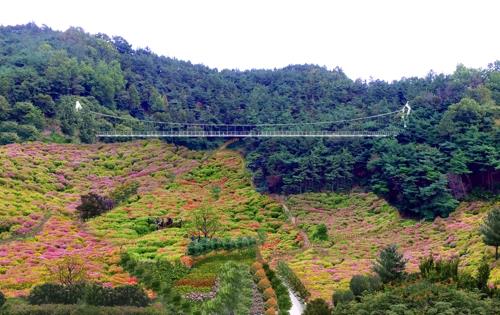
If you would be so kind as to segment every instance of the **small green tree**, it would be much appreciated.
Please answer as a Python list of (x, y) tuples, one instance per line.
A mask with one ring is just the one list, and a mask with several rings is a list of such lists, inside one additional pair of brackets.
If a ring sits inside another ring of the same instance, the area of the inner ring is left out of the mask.
[(382, 285), (380, 278), (376, 275), (354, 275), (350, 281), (350, 289), (355, 296), (358, 297), (362, 295), (366, 291), (373, 292), (371, 291), (376, 291), (381, 289)]
[(375, 273), (379, 276), (383, 283), (386, 283), (402, 279), (405, 273), (405, 268), (407, 260), (398, 252), (398, 248), (396, 244), (391, 244), (383, 249), (377, 259), (372, 268)]
[(140, 186), (139, 182), (135, 181), (131, 181), (131, 182), (124, 183), (118, 186), (110, 195), (110, 196), (114, 201), (117, 205), (123, 202), (128, 200), (129, 198), (130, 197), (137, 194), (139, 186)]
[(320, 298), (313, 300), (307, 304), (306, 308), (303, 314), (304, 315), (330, 315), (331, 311), (330, 307), (327, 302)]
[(21, 140), (18, 135), (14, 132), (0, 132), (0, 145), (8, 144), (13, 143), (19, 142)]
[(355, 296), (361, 296), (364, 292), (369, 290), (370, 289), (370, 285), (368, 279), (368, 277), (364, 275), (355, 275), (351, 278), (349, 286), (352, 292)]
[(477, 277), (476, 276), (477, 284), (477, 288), (483, 292), (487, 292), (488, 290), (488, 281), (490, 274), (490, 269), (489, 265), (486, 260), (484, 256), (478, 268)]
[(8, 101), (4, 96), (0, 95), (0, 121), (3, 121), (8, 119), (10, 110), (11, 110), (11, 106), (10, 106)]
[(480, 231), (483, 237), (483, 242), (487, 245), (495, 247), (495, 259), (498, 260), (498, 248), (500, 245), (500, 208), (496, 208), (489, 212), (484, 221), (483, 225), (480, 227)]
[(334, 306), (336, 306), (343, 303), (348, 303), (354, 300), (355, 297), (352, 291), (350, 290), (338, 290), (340, 291), (335, 291), (332, 296), (332, 301)]

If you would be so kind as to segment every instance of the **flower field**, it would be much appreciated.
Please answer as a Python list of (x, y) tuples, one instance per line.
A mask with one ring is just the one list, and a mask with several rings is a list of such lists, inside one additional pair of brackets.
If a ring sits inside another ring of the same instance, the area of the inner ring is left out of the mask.
[[(117, 208), (88, 222), (95, 235), (105, 236), (110, 241), (118, 245), (127, 244), (130, 253), (134, 254), (138, 259), (164, 257), (172, 260), (180, 258), (185, 255), (189, 240), (188, 235), (192, 228), (190, 221), (194, 210), (203, 205), (210, 205), (217, 211), (221, 225), (216, 237), (251, 236), (256, 237), (258, 229), (268, 234), (264, 252), (299, 247), (295, 241), (296, 233), (286, 222), (282, 209), (275, 201), (254, 191), (251, 186), (250, 175), (243, 167), (243, 161), (239, 154), (229, 151), (218, 151), (188, 172), (177, 176), (171, 182), (167, 182), (134, 202)], [(186, 223), (180, 228), (161, 229), (142, 235), (136, 227), (149, 216), (166, 216)], [(213, 197), (216, 190), (217, 196)]]
[[(135, 260), (160, 259), (179, 261), (192, 269), (173, 283), (179, 293), (192, 296), (213, 292), (218, 270), (229, 259), (249, 265), (255, 260), (254, 255), (242, 256), (239, 250), (227, 251), (221, 250), (194, 259), (185, 255), (193, 230), (193, 214), (200, 207), (208, 206), (216, 212), (220, 224), (216, 238), (247, 236), (260, 240), (259, 254), (274, 267), (278, 260), (285, 260), (311, 293), (311, 298), (322, 297), (329, 301), (334, 289), (347, 287), (351, 275), (369, 272), (371, 264), (381, 247), (391, 243), (398, 243), (408, 261), (408, 271), (417, 271), (419, 259), (430, 254), (444, 258), (460, 256), (462, 269), (474, 272), (484, 252), (492, 260), (493, 249), (485, 247), (478, 232), (479, 224), (493, 204), (484, 202), (465, 202), (448, 218), (425, 223), (401, 218), (396, 210), (374, 194), (368, 193), (335, 194), (318, 193), (291, 196), (285, 201), (294, 220), (289, 220), (278, 201), (255, 191), (241, 155), (231, 150), (194, 151), (157, 141), (136, 141), (127, 143), (87, 145), (30, 143), (0, 146), (0, 290), (10, 297), (26, 295), (32, 286), (50, 280), (48, 266), (69, 255), (78, 255), (84, 259), (91, 279), (108, 285), (133, 284), (139, 281), (119, 266), (120, 254), (126, 252)], [(77, 217), (76, 208), (80, 202), (80, 196), (91, 192), (108, 196), (116, 187), (132, 181), (139, 183), (138, 193), (108, 212), (83, 222)], [(158, 229), (152, 228), (150, 220), (157, 217), (174, 219), (175, 226)], [(315, 240), (313, 236), (318, 223), (325, 223), (328, 229), (328, 240)], [(500, 267), (494, 267), (490, 280), (500, 285)], [(305, 246), (302, 230), (308, 236), (311, 246)]]
[[(492, 203), (478, 202), (464, 202), (446, 219), (437, 219), (433, 222), (421, 222), (401, 218), (396, 209), (388, 205), (385, 201), (370, 193), (337, 194), (331, 193), (318, 193), (292, 196), (287, 200), (287, 204), (299, 227), (311, 237), (316, 223), (324, 223), (328, 226), (329, 241), (313, 241), (311, 247), (303, 251), (298, 251), (283, 257), (301, 279), (312, 294), (312, 298), (319, 297), (330, 300), (332, 292), (336, 289), (348, 287), (350, 278), (354, 275), (370, 272), (372, 262), (382, 247), (392, 243), (398, 244), (408, 261), (407, 268), (408, 272), (417, 271), (419, 259), (432, 253), (436, 257), (446, 258), (451, 257), (460, 257), (461, 268), (474, 274), (484, 252), (493, 264), (494, 253), (492, 247), (487, 247), (483, 244), (478, 229), (487, 211), (493, 207)], [(500, 285), (500, 265), (492, 270), (490, 281)]]
[[(198, 152), (156, 141), (137, 141), (117, 144), (74, 145), (33, 143), (7, 145), (0, 148), (0, 290), (8, 296), (26, 295), (32, 286), (46, 281), (49, 277), (47, 266), (67, 255), (78, 255), (84, 258), (92, 279), (109, 285), (133, 283), (137, 281), (119, 266), (120, 252), (125, 251), (137, 259), (163, 259), (184, 261), (189, 238), (193, 211), (203, 204), (212, 206), (220, 216), (221, 227), (217, 237), (228, 237), (265, 235), (266, 240), (262, 248), (263, 255), (299, 248), (296, 230), (287, 223), (280, 205), (271, 199), (256, 192), (251, 186), (251, 176), (245, 168), (243, 159), (238, 153), (230, 151)], [(80, 196), (92, 192), (102, 195), (110, 194), (115, 187), (133, 180), (139, 183), (138, 195), (108, 212), (85, 222), (79, 220), (75, 211), (80, 202)], [(182, 221), (182, 226), (155, 230), (148, 229), (147, 219), (151, 217), (171, 217), (177, 222)], [(200, 285), (196, 283), (197, 276), (194, 267), (193, 272), (184, 282), (196, 287), (203, 287), (214, 281), (213, 275)]]

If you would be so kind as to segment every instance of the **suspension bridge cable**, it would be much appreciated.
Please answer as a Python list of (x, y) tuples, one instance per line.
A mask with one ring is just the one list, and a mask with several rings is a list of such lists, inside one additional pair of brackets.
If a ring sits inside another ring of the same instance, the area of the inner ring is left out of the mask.
[[(174, 122), (158, 121), (142, 119), (124, 117), (96, 112), (89, 110), (87, 111), (96, 115), (106, 117), (137, 122), (151, 123), (167, 125), (186, 126), (211, 127), (262, 127), (285, 126), (296, 126), (298, 123), (278, 123), (272, 124), (268, 123), (264, 124), (214, 124), (192, 123), (182, 123)], [(402, 113), (402, 109), (385, 113), (350, 119), (345, 119), (333, 121), (326, 121), (316, 122), (300, 123), (300, 125), (322, 125), (342, 123), (355, 121), (366, 120), (373, 118), (381, 117), (398, 113)]]

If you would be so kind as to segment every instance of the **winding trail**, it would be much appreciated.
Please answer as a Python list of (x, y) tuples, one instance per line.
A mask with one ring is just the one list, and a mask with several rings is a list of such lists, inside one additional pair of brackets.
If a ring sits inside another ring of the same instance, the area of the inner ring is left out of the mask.
[(17, 241), (23, 240), (35, 236), (43, 230), (43, 228), (47, 222), (52, 216), (52, 211), (47, 211), (49, 212), (45, 213), (43, 219), (31, 230), (28, 233), (17, 235), (12, 236), (8, 238), (1, 240), (0, 241), (0, 245), (12, 242)]
[(303, 244), (302, 249), (307, 249), (311, 247), (311, 244), (309, 239), (307, 235), (303, 230), (298, 227), (298, 222), (297, 217), (293, 216), (291, 212), (286, 204), (286, 197), (279, 195), (271, 195), (271, 197), (281, 204), (281, 205), (284, 210), (284, 211), (290, 219), (291, 223), (299, 230), (299, 234), (303, 240)]

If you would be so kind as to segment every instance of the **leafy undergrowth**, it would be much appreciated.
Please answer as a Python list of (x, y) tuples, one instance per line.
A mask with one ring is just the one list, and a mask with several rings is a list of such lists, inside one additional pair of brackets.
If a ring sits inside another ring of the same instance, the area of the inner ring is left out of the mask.
[[(375, 195), (367, 193), (335, 194), (306, 194), (289, 197), (287, 204), (299, 227), (290, 223), (278, 202), (256, 192), (251, 183), (251, 174), (245, 169), (242, 157), (235, 151), (196, 152), (157, 141), (136, 141), (119, 144), (71, 145), (32, 143), (0, 146), (0, 290), (10, 297), (26, 295), (32, 286), (48, 280), (47, 266), (67, 255), (79, 255), (85, 260), (92, 280), (112, 285), (134, 283), (138, 281), (119, 266), (120, 252), (126, 251), (135, 260), (160, 259), (187, 261), (186, 250), (193, 227), (192, 222), (194, 210), (202, 206), (212, 207), (217, 213), (221, 225), (216, 238), (250, 236), (265, 242), (259, 248), (264, 259), (274, 263), (279, 259), (285, 259), (315, 297), (329, 299), (334, 289), (347, 286), (352, 275), (369, 271), (371, 264), (381, 247), (391, 243), (398, 243), (409, 260), (408, 271), (416, 271), (419, 259), (431, 252), (440, 257), (460, 256), (462, 268), (473, 273), (485, 252), (493, 263), (493, 249), (483, 246), (477, 227), (493, 204), (484, 202), (465, 202), (448, 218), (426, 223), (400, 218), (396, 210)], [(82, 223), (74, 212), (82, 195), (91, 192), (107, 195), (120, 185), (131, 181), (140, 182), (138, 194), (105, 214)], [(235, 252), (210, 254), (205, 262), (197, 261), (189, 273), (175, 284), (180, 293), (210, 291), (214, 284), (218, 268), (227, 260), (241, 260)], [(181, 221), (183, 225), (157, 230), (148, 221), (156, 217), (170, 217), (177, 223)], [(314, 240), (317, 223), (327, 224), (329, 238), (325, 241)], [(310, 248), (302, 249), (300, 229), (306, 231), (312, 244)], [(495, 266), (490, 281), (500, 284), (500, 268)]]
[(329, 237), (327, 241), (314, 241), (311, 248), (286, 255), (279, 258), (287, 260), (289, 265), (301, 279), (312, 294), (312, 298), (321, 297), (328, 301), (333, 291), (339, 288), (347, 288), (351, 277), (356, 274), (368, 273), (375, 257), (383, 246), (393, 243), (398, 244), (408, 260), (407, 269), (410, 272), (418, 270), (418, 263), (421, 258), (430, 254), (443, 258), (460, 257), (460, 267), (474, 274), (484, 252), (494, 268), (489, 281), (500, 285), (500, 266), (495, 265), (493, 248), (484, 246), (478, 229), (485, 215), (494, 205), (493, 203), (479, 202), (464, 202), (446, 219), (439, 218), (432, 222), (410, 220), (401, 218), (396, 210), (378, 197), (371, 193), (336, 194), (332, 193), (311, 193), (292, 196), (286, 201), (300, 228), (306, 231), (311, 239), (316, 224), (323, 223), (327, 225)]
[[(296, 230), (287, 223), (280, 205), (271, 199), (256, 192), (251, 185), (251, 175), (245, 170), (243, 158), (237, 153), (225, 150), (210, 152), (197, 152), (158, 141), (137, 141), (118, 144), (103, 144), (87, 145), (31, 143), (0, 146), (0, 290), (10, 297), (26, 295), (32, 286), (46, 281), (49, 277), (46, 266), (67, 255), (81, 255), (85, 260), (92, 280), (113, 285), (132, 283), (138, 281), (119, 266), (120, 251), (126, 251), (137, 260), (154, 258), (174, 260), (184, 257), (189, 239), (193, 211), (203, 204), (212, 206), (219, 216), (222, 225), (217, 237), (257, 236), (259, 231), (262, 238), (267, 239), (261, 249), (264, 256), (299, 248)], [(120, 185), (131, 181), (140, 182), (138, 194), (105, 214), (82, 223), (75, 212), (82, 195), (92, 192), (107, 195)], [(150, 217), (171, 217), (176, 222), (183, 221), (182, 226), (157, 230), (147, 223)]]
[(140, 182), (139, 195), (146, 195), (170, 182), (176, 173), (183, 173), (196, 166), (203, 154), (159, 142), (135, 142), (123, 144), (69, 145), (34, 143), (0, 146), (0, 290), (8, 296), (26, 295), (32, 286), (49, 280), (47, 266), (67, 255), (78, 255), (84, 258), (91, 280), (113, 284), (124, 284), (135, 283), (136, 279), (127, 274), (119, 265), (120, 247), (101, 236), (94, 234), (89, 227), (78, 220), (75, 210), (80, 200), (80, 195), (93, 191), (105, 195), (123, 182), (134, 180)]
[(196, 292), (210, 292), (214, 286), (220, 270), (224, 264), (229, 261), (232, 261), (250, 266), (255, 259), (255, 249), (248, 249), (246, 250), (236, 250), (229, 252), (212, 253), (203, 257), (200, 257), (193, 265), (189, 273), (184, 277), (176, 281), (174, 285), (178, 292), (184, 294)]
[[(216, 236), (220, 238), (228, 237), (247, 236), (257, 237), (257, 230), (267, 234), (267, 240), (263, 247), (267, 255), (276, 250), (286, 250), (298, 247), (296, 240), (296, 233), (287, 223), (281, 206), (271, 199), (258, 193), (251, 187), (251, 175), (245, 170), (243, 160), (237, 152), (223, 150), (216, 152), (190, 171), (177, 177), (131, 203), (118, 207), (103, 215), (89, 221), (89, 225), (94, 233), (106, 238), (115, 244), (125, 245), (134, 259), (146, 259), (163, 258), (171, 260), (178, 259), (185, 255), (190, 233), (193, 229), (192, 222), (194, 211), (202, 206), (210, 206), (216, 211), (220, 222), (220, 228)], [(183, 221), (182, 227), (178, 227), (149, 231), (139, 228), (147, 218), (153, 216), (171, 217), (176, 222)]]

